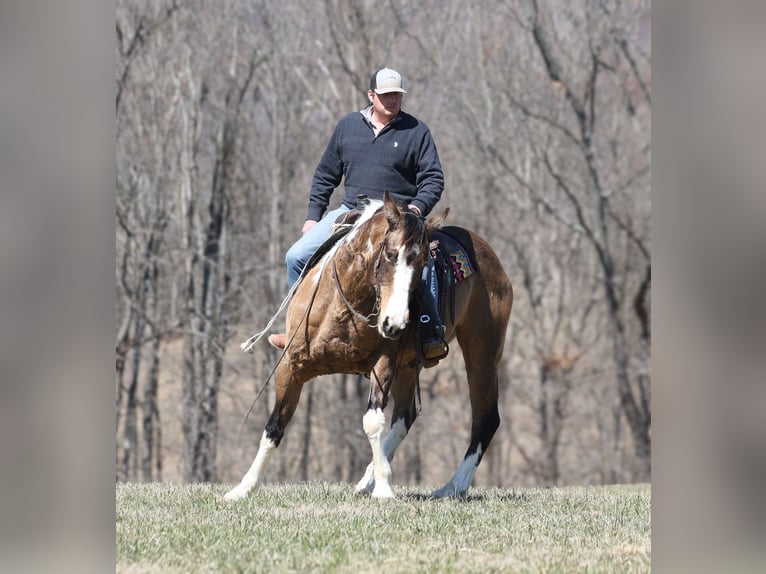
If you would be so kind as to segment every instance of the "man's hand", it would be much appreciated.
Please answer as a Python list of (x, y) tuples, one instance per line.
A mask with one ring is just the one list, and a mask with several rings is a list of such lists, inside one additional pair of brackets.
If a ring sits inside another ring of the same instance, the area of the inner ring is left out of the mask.
[(317, 221), (313, 220), (306, 220), (301, 230), (302, 234), (304, 234), (309, 231), (312, 227), (318, 223)]
[(414, 213), (419, 217), (423, 217), (421, 211), (419, 207), (413, 204), (408, 204), (408, 209)]

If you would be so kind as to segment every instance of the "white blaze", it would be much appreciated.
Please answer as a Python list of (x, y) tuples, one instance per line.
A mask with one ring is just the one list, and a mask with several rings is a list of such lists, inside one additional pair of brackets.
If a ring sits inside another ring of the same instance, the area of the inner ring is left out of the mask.
[(383, 314), (383, 319), (387, 318), (390, 325), (400, 330), (405, 328), (409, 317), (409, 292), (414, 270), (411, 266), (407, 264), (404, 254), (404, 248), (402, 245), (398, 250), (397, 262), (394, 273), (392, 292)]

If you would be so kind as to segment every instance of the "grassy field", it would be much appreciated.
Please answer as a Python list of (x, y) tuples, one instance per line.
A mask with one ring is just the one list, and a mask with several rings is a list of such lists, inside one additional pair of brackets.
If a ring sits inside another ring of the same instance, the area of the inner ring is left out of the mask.
[(352, 485), (315, 483), (290, 485), (269, 484), (242, 501), (227, 504), (222, 498), (227, 486), (164, 484), (118, 484), (116, 491), (116, 571), (127, 573), (265, 572), (414, 573), (434, 572), (625, 573), (650, 572), (650, 485), (535, 489), (471, 489), (466, 500), (430, 500), (425, 489), (410, 487), (395, 488), (397, 500), (380, 501), (354, 495)]

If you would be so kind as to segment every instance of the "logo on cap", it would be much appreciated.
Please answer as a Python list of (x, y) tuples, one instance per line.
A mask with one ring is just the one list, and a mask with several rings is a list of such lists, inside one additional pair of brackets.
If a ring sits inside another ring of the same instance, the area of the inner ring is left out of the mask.
[(384, 94), (393, 92), (406, 93), (406, 92), (402, 87), (402, 79), (400, 74), (394, 70), (387, 68), (383, 68), (373, 75), (370, 88), (378, 94)]

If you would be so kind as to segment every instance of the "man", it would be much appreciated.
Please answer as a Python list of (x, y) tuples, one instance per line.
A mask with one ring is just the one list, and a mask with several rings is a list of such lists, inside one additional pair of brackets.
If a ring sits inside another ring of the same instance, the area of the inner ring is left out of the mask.
[[(343, 117), (337, 125), (315, 171), (309, 197), (307, 218), (302, 229), (302, 236), (286, 253), (288, 284), (291, 288), (299, 278), (307, 261), (331, 233), (332, 225), (340, 215), (357, 207), (357, 195), (365, 195), (372, 199), (382, 199), (385, 189), (396, 200), (407, 204), (409, 209), (421, 217), (426, 217), (441, 197), (444, 187), (444, 177), (437, 150), (429, 129), (425, 124), (401, 109), (404, 91), (401, 75), (393, 69), (383, 68), (372, 74), (368, 92), (369, 104), (363, 109)], [(423, 352), (426, 359), (437, 360), (444, 357), (447, 349), (443, 339), (443, 329), (436, 308), (435, 275), (432, 261), (424, 272), (426, 313)], [(332, 192), (344, 182), (345, 196), (340, 207), (325, 214)], [(274, 334), (267, 339), (274, 346), (282, 350), (286, 343), (286, 334)]]

